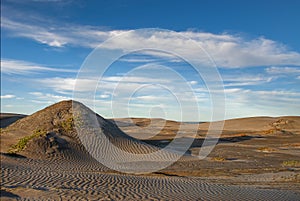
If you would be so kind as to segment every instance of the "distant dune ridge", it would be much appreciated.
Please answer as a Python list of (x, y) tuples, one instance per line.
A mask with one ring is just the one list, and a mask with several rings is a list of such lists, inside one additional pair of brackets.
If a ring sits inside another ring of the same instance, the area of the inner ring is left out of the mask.
[(26, 115), (19, 114), (7, 113), (1, 113), (0, 118), (1, 122), (0, 120), (0, 128), (4, 128), (8, 126), (18, 120), (22, 118), (26, 117)]
[[(235, 131), (233, 130), (246, 131), (266, 131), (271, 129), (280, 130), (286, 130), (290, 131), (295, 130), (299, 130), (300, 128), (300, 117), (298, 116), (284, 116), (280, 117), (255, 117), (241, 118), (226, 120), (224, 126), (223, 130), (228, 130)], [(209, 127), (209, 123), (204, 123), (199, 126), (199, 128), (205, 130)]]

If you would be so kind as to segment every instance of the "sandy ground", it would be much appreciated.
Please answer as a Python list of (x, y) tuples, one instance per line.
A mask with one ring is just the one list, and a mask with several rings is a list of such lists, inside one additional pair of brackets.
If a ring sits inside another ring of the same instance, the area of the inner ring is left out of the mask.
[(211, 182), (201, 178), (197, 178), (164, 176), (142, 176), (128, 175), (105, 172), (93, 165), (79, 164), (67, 161), (58, 161), (54, 163), (48, 163), (44, 161), (33, 160), (24, 158), (14, 158), (2, 156), (2, 182), (2, 192), (7, 192), (0, 198), (3, 200), (10, 197), (11, 199), (15, 198), (23, 200), (115, 200), (295, 200), (299, 199), (299, 195), (291, 191), (258, 188), (254, 186), (220, 184)]
[[(280, 117), (276, 118), (266, 117), (238, 119), (226, 121), (225, 126), (217, 145), (207, 158), (200, 160), (196, 157), (205, 137), (205, 131), (208, 127), (209, 123), (195, 124), (181, 123), (159, 119), (115, 119), (121, 131), (109, 121), (99, 118), (99, 122), (105, 125), (104, 131), (107, 136), (113, 139), (114, 143), (129, 152), (135, 153), (152, 151), (165, 146), (173, 139), (180, 128), (188, 136), (192, 135), (192, 131), (196, 128), (196, 139), (186, 154), (181, 159), (165, 169), (149, 174), (138, 175), (121, 173), (109, 169), (92, 158), (81, 145), (73, 129), (67, 132), (59, 127), (65, 120), (70, 118), (71, 109), (70, 102), (62, 102), (18, 121), (6, 128), (1, 130), (1, 200), (300, 200), (300, 117)], [(7, 154), (9, 148), (21, 138), (42, 127), (50, 131), (44, 136), (40, 136), (29, 141), (25, 149), (15, 154)], [(122, 130), (130, 136), (124, 134)]]

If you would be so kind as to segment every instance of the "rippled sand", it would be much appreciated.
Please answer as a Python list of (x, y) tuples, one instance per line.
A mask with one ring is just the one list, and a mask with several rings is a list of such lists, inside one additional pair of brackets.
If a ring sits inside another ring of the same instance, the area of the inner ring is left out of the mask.
[[(1, 182), (3, 194), (10, 192), (9, 196), (24, 200), (122, 200), (264, 200), (285, 200), (290, 201), (295, 200), (299, 200), (299, 195), (293, 192), (287, 191), (260, 189), (254, 187), (244, 186), (236, 186), (210, 183), (197, 178), (146, 176), (137, 176), (113, 173), (102, 168), (94, 163), (83, 163), (65, 160), (66, 161), (49, 162), (41, 160), (21, 158), (14, 158), (2, 156)], [(1, 197), (2, 200), (9, 197)]]

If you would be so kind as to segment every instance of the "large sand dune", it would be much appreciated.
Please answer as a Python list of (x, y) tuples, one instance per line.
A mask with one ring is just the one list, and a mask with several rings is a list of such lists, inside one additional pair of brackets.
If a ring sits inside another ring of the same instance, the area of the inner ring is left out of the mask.
[[(158, 150), (157, 148), (142, 142), (126, 134), (122, 131), (114, 124), (91, 111), (80, 103), (71, 101), (64, 101), (46, 108), (31, 115), (21, 119), (6, 128), (1, 136), (1, 152), (8, 152), (11, 148), (12, 145), (17, 144), (19, 140), (27, 136), (29, 136), (35, 133), (41, 133), (41, 136), (37, 136), (30, 140), (24, 149), (19, 151), (19, 154), (32, 157), (53, 157), (53, 153), (55, 153), (57, 157), (60, 154), (64, 154), (67, 150), (67, 155), (81, 151), (83, 154), (85, 151), (74, 125), (73, 109), (75, 108), (81, 112), (82, 118), (89, 122), (88, 116), (95, 116), (97, 121), (97, 126), (112, 143), (128, 152), (137, 153), (146, 153)], [(85, 128), (84, 134), (89, 135), (89, 128)]]

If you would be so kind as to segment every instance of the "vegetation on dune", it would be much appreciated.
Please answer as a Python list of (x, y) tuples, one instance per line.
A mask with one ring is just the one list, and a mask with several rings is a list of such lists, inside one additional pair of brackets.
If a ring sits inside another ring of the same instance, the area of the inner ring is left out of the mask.
[(300, 161), (296, 160), (291, 160), (287, 161), (285, 161), (281, 164), (284, 166), (293, 167), (300, 167)]
[[(19, 140), (16, 144), (12, 145), (10, 149), (9, 148), (8, 153), (13, 154), (15, 154), (25, 149), (29, 141), (33, 139), (42, 136), (44, 136), (48, 133), (43, 129), (35, 129), (32, 134), (28, 136), (26, 136), (20, 139)], [(60, 122), (55, 127), (61, 129), (62, 132), (67, 133), (72, 132), (74, 129), (74, 121), (73, 117), (70, 117)], [(3, 130), (2, 128), (2, 130), (1, 133)]]
[(8, 132), (9, 131), (14, 131), (12, 129), (4, 128), (0, 128), (0, 135), (1, 135)]
[(221, 162), (227, 160), (223, 157), (219, 156), (215, 157), (210, 158), (212, 159), (210, 160), (215, 161)]
[(20, 139), (17, 144), (11, 146), (11, 148), (8, 152), (11, 154), (14, 154), (19, 152), (25, 149), (25, 148), (29, 141), (33, 139), (34, 138), (42, 136), (45, 136), (47, 132), (43, 130), (39, 129), (35, 130), (34, 130), (33, 134), (29, 136), (26, 136)]
[(74, 125), (74, 121), (73, 117), (71, 117), (67, 119), (66, 120), (61, 122), (60, 126), (65, 132), (69, 132), (73, 131)]
[(275, 151), (275, 149), (268, 147), (261, 147), (257, 148), (258, 151), (265, 152), (271, 152)]

